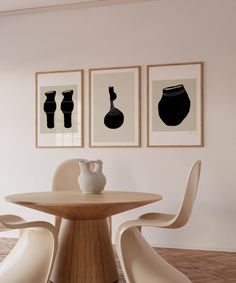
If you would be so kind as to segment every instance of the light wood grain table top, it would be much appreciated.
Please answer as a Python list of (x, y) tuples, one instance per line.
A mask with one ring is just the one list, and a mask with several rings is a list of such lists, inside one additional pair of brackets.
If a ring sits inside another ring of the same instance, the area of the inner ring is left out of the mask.
[(162, 196), (158, 194), (137, 192), (115, 191), (105, 191), (100, 194), (85, 194), (79, 191), (78, 192), (72, 191), (60, 191), (56, 192), (39, 192), (10, 195), (6, 197), (7, 201), (41, 211), (62, 217), (68, 219), (101, 219), (122, 212), (148, 204), (161, 200)]

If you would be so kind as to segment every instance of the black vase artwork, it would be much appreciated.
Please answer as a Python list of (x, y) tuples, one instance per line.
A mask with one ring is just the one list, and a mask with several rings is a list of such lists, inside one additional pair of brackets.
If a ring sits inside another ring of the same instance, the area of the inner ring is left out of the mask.
[(159, 115), (162, 121), (168, 126), (176, 126), (182, 123), (182, 122), (186, 117), (188, 114), (190, 110), (191, 103), (187, 92), (183, 84), (179, 84), (181, 85), (170, 86), (163, 89), (163, 94), (158, 104), (158, 109)]
[(46, 114), (47, 120), (47, 128), (51, 129), (54, 128), (54, 116), (56, 109), (57, 106), (55, 100), (56, 91), (54, 90), (50, 91), (47, 91), (45, 94), (46, 98), (47, 97), (44, 103), (44, 110)]
[(73, 90), (65, 90), (67, 91), (63, 91), (62, 94), (64, 97), (61, 103), (61, 111), (63, 112), (64, 116), (64, 127), (67, 128), (71, 128), (72, 126), (72, 121), (71, 116), (72, 118), (72, 112), (74, 107), (74, 103), (72, 99), (73, 94)]
[(114, 91), (114, 87), (110, 86), (112, 87), (109, 87), (110, 103), (110, 111), (106, 114), (104, 118), (104, 122), (105, 126), (111, 129), (116, 129), (122, 126), (122, 125), (124, 121), (124, 116), (122, 112), (119, 109), (115, 108), (113, 101), (116, 100), (117, 96), (117, 95)]

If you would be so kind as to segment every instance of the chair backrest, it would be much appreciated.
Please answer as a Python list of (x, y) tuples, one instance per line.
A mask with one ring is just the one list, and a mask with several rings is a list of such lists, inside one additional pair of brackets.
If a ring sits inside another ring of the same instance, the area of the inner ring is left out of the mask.
[[(81, 191), (78, 182), (78, 177), (80, 174), (80, 169), (79, 160), (82, 160), (81, 159), (74, 159), (69, 159), (62, 162), (56, 169), (53, 176), (52, 185), (52, 191), (67, 191), (65, 190), (72, 191), (77, 190)], [(61, 223), (61, 218), (57, 216), (55, 218), (55, 226), (57, 230), (58, 234), (60, 229)]]
[(80, 174), (80, 169), (79, 160), (82, 160), (80, 159), (68, 159), (60, 164), (56, 169), (53, 177), (52, 186), (52, 190), (55, 191), (63, 191), (67, 190), (71, 191), (76, 190), (80, 190), (80, 188), (78, 182), (78, 177)]
[(194, 202), (196, 198), (199, 180), (201, 168), (201, 162), (202, 161), (198, 160), (193, 165), (191, 169), (187, 180), (186, 189), (182, 203), (182, 204), (178, 213), (175, 218), (175, 219), (171, 225), (171, 228), (178, 228), (184, 226), (188, 221), (191, 215), (192, 210)]

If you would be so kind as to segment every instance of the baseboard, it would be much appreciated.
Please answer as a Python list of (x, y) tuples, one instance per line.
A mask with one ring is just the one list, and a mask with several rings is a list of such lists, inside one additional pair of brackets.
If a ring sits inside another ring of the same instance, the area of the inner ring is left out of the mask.
[(236, 252), (236, 248), (231, 249), (231, 248), (222, 247), (204, 246), (194, 246), (177, 245), (170, 245), (158, 244), (160, 245), (153, 247), (156, 248), (168, 248), (179, 249), (196, 250), (208, 251), (225, 252)]
[(13, 15), (24, 14), (31, 14), (44, 12), (59, 11), (71, 10), (87, 8), (99, 7), (116, 5), (140, 3), (150, 1), (148, 2), (156, 1), (154, 0), (108, 0), (110, 1), (104, 0), (95, 0), (91, 1), (88, 1), (90, 2), (84, 1), (79, 2), (64, 4), (57, 4), (49, 6), (41, 6), (29, 8), (25, 8), (12, 10), (0, 11), (0, 15), (3, 16)]

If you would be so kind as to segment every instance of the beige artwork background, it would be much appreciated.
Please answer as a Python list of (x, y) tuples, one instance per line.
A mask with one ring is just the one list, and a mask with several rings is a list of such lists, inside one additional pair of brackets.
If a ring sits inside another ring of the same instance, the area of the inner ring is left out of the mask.
[[(158, 131), (192, 131), (196, 130), (196, 123), (197, 119), (196, 114), (197, 116), (196, 109), (196, 79), (182, 79), (180, 80), (156, 80), (152, 82), (152, 111), (153, 115), (152, 116), (152, 130), (157, 132)], [(186, 118), (182, 122), (182, 123), (176, 126), (167, 126), (160, 118), (158, 112), (158, 104), (162, 96), (164, 87), (168, 87), (173, 86), (179, 84), (183, 84), (187, 92), (191, 102), (190, 110)]]
[[(93, 97), (93, 108), (94, 112), (92, 129), (94, 133), (94, 142), (130, 142), (134, 141), (135, 135), (135, 126), (134, 115), (135, 107), (134, 103), (135, 99), (135, 74), (132, 72), (118, 72), (114, 73), (100, 73), (94, 74), (93, 81), (94, 85), (93, 86), (94, 92), (92, 93)], [(111, 129), (107, 128), (104, 124), (104, 118), (106, 114), (110, 111), (110, 96), (108, 91), (110, 86), (114, 86), (114, 90), (117, 95), (117, 98), (114, 102), (114, 106), (124, 113), (124, 121), (123, 125), (119, 128), (115, 129)]]
[[(51, 134), (60, 133), (77, 133), (78, 131), (78, 96), (77, 85), (58, 85), (56, 86), (46, 86), (40, 87), (40, 133), (45, 134), (43, 133), (48, 134), (53, 133)], [(72, 114), (72, 127), (70, 128), (65, 128), (64, 125), (64, 115), (62, 111), (61, 110), (61, 103), (64, 97), (63, 98), (62, 92), (66, 90), (73, 90), (73, 94), (72, 99), (74, 103), (74, 108)], [(51, 129), (47, 128), (47, 119), (46, 114), (43, 108), (44, 108), (44, 104), (46, 100), (45, 92), (54, 90), (57, 91), (56, 92), (55, 101), (57, 106), (54, 117), (54, 123), (55, 127)]]

